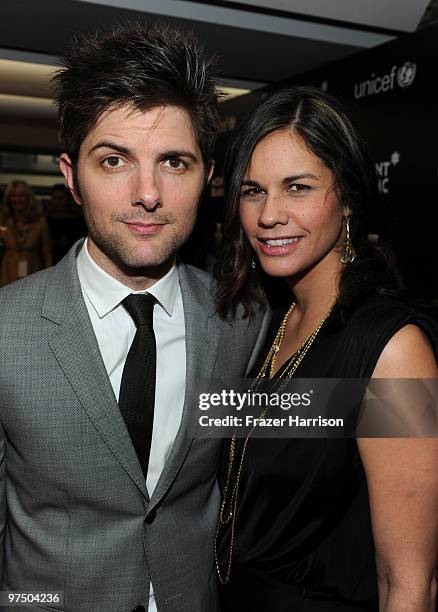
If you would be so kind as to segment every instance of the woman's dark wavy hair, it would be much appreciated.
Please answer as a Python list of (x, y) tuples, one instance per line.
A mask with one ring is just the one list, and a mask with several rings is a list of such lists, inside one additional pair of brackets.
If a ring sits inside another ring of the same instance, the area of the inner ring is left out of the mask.
[(313, 87), (301, 86), (277, 92), (256, 108), (241, 126), (229, 150), (225, 164), (226, 212), (222, 255), (215, 270), (217, 285), (217, 308), (222, 317), (234, 316), (239, 303), (243, 304), (245, 317), (251, 317), (257, 307), (265, 305), (266, 299), (259, 271), (250, 269), (253, 256), (251, 247), (241, 228), (239, 217), (239, 208), (241, 185), (253, 151), (258, 142), (270, 133), (284, 129), (291, 129), (334, 175), (336, 189), (343, 204), (348, 206), (351, 212), (351, 236), (357, 255), (355, 261), (347, 265), (341, 275), (338, 313), (346, 314), (366, 294), (382, 287), (392, 288), (392, 257), (386, 249), (377, 248), (368, 241), (369, 225), (369, 214), (377, 200), (377, 179), (374, 166), (369, 157), (365, 145), (341, 103), (331, 96)]

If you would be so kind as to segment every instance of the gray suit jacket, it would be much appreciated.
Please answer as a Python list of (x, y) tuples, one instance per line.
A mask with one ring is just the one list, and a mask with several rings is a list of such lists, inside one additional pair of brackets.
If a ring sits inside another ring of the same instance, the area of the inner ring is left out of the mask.
[(181, 264), (179, 270), (186, 326), (187, 388), (181, 425), (170, 455), (151, 499), (149, 499), (142, 472), (106, 372), (82, 295), (76, 272), (76, 245), (58, 265), (3, 288), (0, 292), (0, 579), (2, 590), (23, 591), (64, 591), (65, 603), (57, 608), (71, 612), (128, 612), (138, 605), (148, 608), (149, 579), (153, 582), (159, 612), (213, 612), (217, 610), (213, 545), (219, 498), (216, 477), (221, 441), (194, 437), (190, 433), (197, 410), (191, 393), (196, 380), (204, 377), (243, 376), (250, 359), (262, 342), (270, 318), (260, 316), (252, 323), (239, 319), (231, 325), (215, 316), (208, 274)]

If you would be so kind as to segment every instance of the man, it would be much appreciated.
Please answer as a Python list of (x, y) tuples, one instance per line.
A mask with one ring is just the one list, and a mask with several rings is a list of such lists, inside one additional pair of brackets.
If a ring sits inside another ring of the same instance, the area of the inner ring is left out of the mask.
[[(75, 201), (82, 206), (88, 229), (88, 240), (78, 242), (56, 267), (20, 281), (0, 292), (0, 349), (0, 479), (1, 589), (17, 592), (64, 592), (64, 603), (53, 607), (71, 612), (122, 612), (126, 611), (213, 612), (217, 609), (213, 543), (219, 500), (215, 479), (221, 442), (190, 435), (198, 413), (193, 390), (198, 379), (214, 376), (243, 375), (254, 347), (259, 345), (268, 319), (223, 321), (217, 317), (207, 274), (176, 262), (175, 255), (192, 230), (201, 193), (211, 176), (213, 143), (217, 123), (216, 92), (210, 64), (194, 39), (169, 28), (130, 25), (77, 42), (56, 79), (62, 144), (61, 167)], [(45, 598), (36, 605), (43, 610), (52, 609)]]

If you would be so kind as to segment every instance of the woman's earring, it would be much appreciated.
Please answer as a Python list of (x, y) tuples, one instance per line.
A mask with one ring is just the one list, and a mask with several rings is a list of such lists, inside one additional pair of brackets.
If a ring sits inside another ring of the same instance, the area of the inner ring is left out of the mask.
[(356, 256), (351, 240), (350, 235), (350, 215), (342, 217), (345, 221), (346, 227), (346, 235), (340, 259), (342, 264), (346, 264), (351, 263), (355, 260)]
[(251, 263), (251, 269), (254, 270), (255, 270), (257, 265), (255, 260), (253, 259), (255, 258), (252, 258)]

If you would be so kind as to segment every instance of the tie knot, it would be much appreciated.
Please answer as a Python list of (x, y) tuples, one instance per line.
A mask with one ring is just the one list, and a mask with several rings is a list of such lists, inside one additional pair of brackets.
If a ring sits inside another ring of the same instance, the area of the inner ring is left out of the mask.
[(156, 299), (151, 294), (130, 294), (121, 302), (135, 323), (136, 327), (145, 325), (152, 329), (153, 329), (153, 310)]

